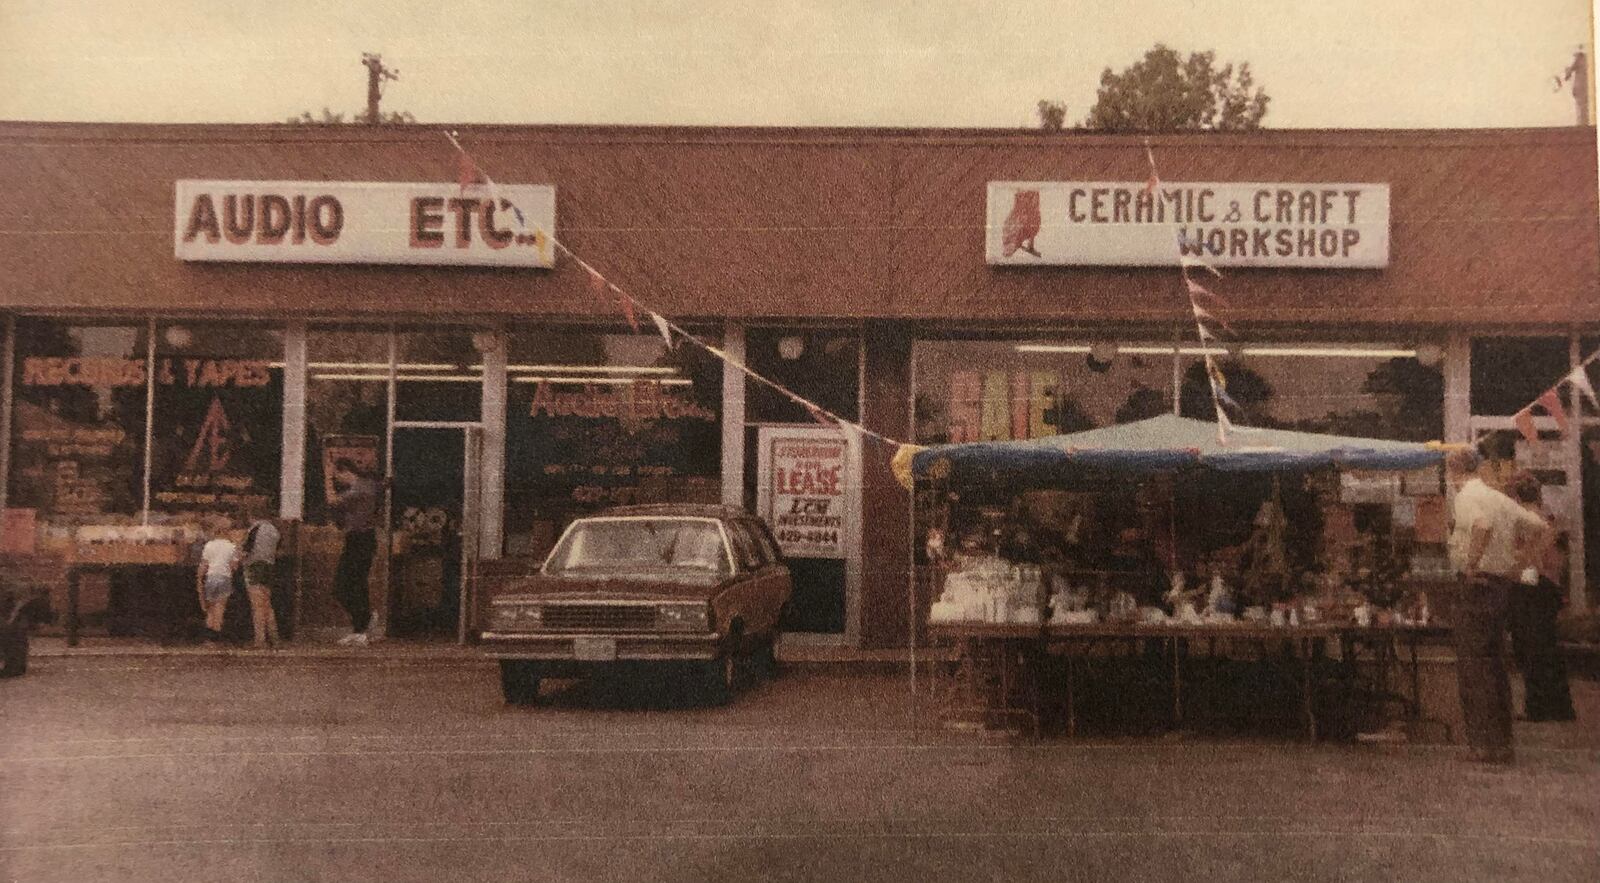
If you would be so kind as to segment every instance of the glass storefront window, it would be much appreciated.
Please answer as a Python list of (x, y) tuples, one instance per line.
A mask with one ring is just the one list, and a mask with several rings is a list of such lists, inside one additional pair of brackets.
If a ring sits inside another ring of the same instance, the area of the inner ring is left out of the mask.
[(1473, 339), (1471, 346), (1471, 413), (1480, 416), (1510, 416), (1528, 404), (1570, 371), (1569, 340), (1564, 337), (1494, 337)]
[(281, 329), (258, 325), (184, 322), (160, 325), (156, 337), (155, 433), (152, 439), (151, 507), (182, 521), (218, 529), (245, 524), (253, 505), (275, 510), (281, 467), (284, 338)]
[(509, 334), (506, 445), (505, 550), (508, 555), (543, 555), (572, 518), (611, 505), (651, 502), (716, 502), (720, 501), (722, 365), (695, 345), (682, 345), (670, 350), (656, 336), (589, 328), (525, 328)]
[[(746, 333), (746, 362), (755, 371), (844, 419), (859, 420), (859, 400), (861, 339), (856, 333), (836, 330), (752, 328)], [(751, 381), (746, 384), (746, 420), (751, 423), (814, 423), (806, 409), (762, 383)]]
[(79, 525), (135, 522), (142, 510), (147, 386), (147, 336), (144, 326), (87, 325), (40, 318), (21, 318), (16, 325), (15, 381), (8, 507), (32, 510), (36, 526), (34, 549), (66, 551)]
[(396, 419), (400, 421), (439, 421), (472, 422), (481, 419), (483, 359), (474, 346), (472, 330), (454, 329), (442, 331), (399, 331), (396, 336), (397, 368)]
[[(1174, 361), (1172, 344), (1132, 342), (921, 341), (914, 350), (916, 438), (922, 444), (1035, 438), (1130, 422), (1172, 412)], [(1383, 438), (1424, 441), (1442, 438), (1443, 388), (1440, 368), (1419, 363), (1412, 350), (1374, 345), (1259, 343), (1218, 350), (1212, 355), (1227, 380), (1227, 393), (1238, 408), (1229, 415), (1242, 425)], [(1178, 381), (1179, 414), (1203, 420), (1216, 419), (1201, 348), (1192, 344), (1179, 344)]]
[(307, 335), (307, 389), (306, 393), (307, 453), (305, 459), (305, 519), (313, 524), (327, 520), (327, 505), (333, 494), (331, 463), (347, 457), (377, 474), (383, 474), (387, 432), (389, 339), (387, 330), (356, 327), (311, 328)]

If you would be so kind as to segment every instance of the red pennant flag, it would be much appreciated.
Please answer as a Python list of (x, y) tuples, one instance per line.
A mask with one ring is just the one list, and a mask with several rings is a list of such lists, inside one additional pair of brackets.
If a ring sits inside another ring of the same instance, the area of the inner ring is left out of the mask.
[(1556, 420), (1559, 429), (1563, 434), (1568, 430), (1568, 417), (1561, 403), (1559, 395), (1556, 389), (1552, 388), (1539, 397), (1536, 403)]
[(1219, 327), (1229, 334), (1235, 334), (1234, 329), (1225, 321), (1216, 316), (1214, 313), (1202, 307), (1197, 303), (1192, 303), (1192, 309), (1198, 323), (1208, 321)]
[(458, 151), (457, 155), (458, 163), (458, 181), (460, 189), (464, 190), (472, 186), (484, 183), (483, 177), (472, 158), (463, 151)]
[(625, 294), (619, 291), (618, 296), (619, 302), (625, 317), (633, 333), (638, 334), (640, 331), (640, 326), (633, 306), (632, 299)]
[(1147, 195), (1153, 195), (1160, 184), (1160, 180), (1154, 171), (1152, 171), (1145, 185), (1144, 192)]
[(1537, 443), (1539, 439), (1531, 409), (1525, 408), (1513, 416), (1513, 423), (1521, 434), (1531, 443)]

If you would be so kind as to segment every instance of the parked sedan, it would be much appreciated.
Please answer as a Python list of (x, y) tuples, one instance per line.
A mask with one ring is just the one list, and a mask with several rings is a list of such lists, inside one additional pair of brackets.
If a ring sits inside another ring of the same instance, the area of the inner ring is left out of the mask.
[(507, 703), (535, 703), (541, 678), (582, 676), (621, 665), (670, 666), (695, 679), (714, 703), (730, 699), (741, 660), (754, 656), (771, 664), (780, 615), (792, 592), (790, 574), (766, 525), (741, 509), (717, 506), (657, 505), (616, 508), (572, 522), (555, 546), (538, 574), (516, 583), (490, 601), (487, 626), (481, 641), (500, 662), (502, 688)]

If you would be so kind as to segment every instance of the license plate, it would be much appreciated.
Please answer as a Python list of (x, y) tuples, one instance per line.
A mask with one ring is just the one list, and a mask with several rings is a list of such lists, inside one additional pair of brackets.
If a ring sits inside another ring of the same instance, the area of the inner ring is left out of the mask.
[(577, 660), (588, 661), (610, 661), (615, 659), (617, 654), (615, 638), (605, 637), (579, 637), (574, 639), (574, 656)]

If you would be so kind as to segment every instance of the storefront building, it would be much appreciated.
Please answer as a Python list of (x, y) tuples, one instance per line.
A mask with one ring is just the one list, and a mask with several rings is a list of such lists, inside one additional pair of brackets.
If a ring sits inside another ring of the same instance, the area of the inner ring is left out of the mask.
[[(765, 482), (801, 452), (841, 481), (822, 531), (797, 529), (786, 541), (799, 579), (789, 630), (807, 640), (882, 647), (906, 642), (913, 608), (913, 499), (890, 473), (891, 448), (824, 429), (803, 408), (688, 342), (670, 348), (646, 317), (632, 316), (548, 235), (651, 308), (762, 375), (877, 434), (917, 444), (1035, 437), (1176, 412), (1207, 418), (1212, 408), (1202, 356), (1211, 347), (1247, 424), (1411, 440), (1470, 440), (1513, 427), (1513, 416), (1600, 347), (1600, 260), (1594, 130), (1295, 131), (1150, 137), (1161, 179), (1152, 183), (1144, 139), (1069, 133), (918, 130), (779, 130), (534, 127), (460, 129), (460, 142), (496, 185), (458, 181), (461, 159), (447, 137), (428, 127), (1, 125), (0, 180), (4, 187), (0, 290), (5, 336), (0, 558), (17, 577), (52, 584), (89, 526), (180, 522), (214, 534), (262, 505), (299, 526), (292, 554), (299, 620), (310, 628), (339, 621), (329, 588), (339, 533), (327, 522), (332, 462), (353, 459), (388, 477), (390, 552), (374, 590), (392, 633), (470, 633), (476, 573), (538, 558), (573, 515), (620, 502), (718, 501), (766, 510), (795, 496)], [(1571, 536), (1575, 603), (1600, 576), (1600, 413), (1569, 384), (1559, 388), (1571, 431), (1540, 415), (1541, 442), (1507, 449), (1546, 481), (1545, 501)], [(1203, 285), (1219, 340), (1202, 342), (1177, 257), (1187, 248), (1191, 278)], [(82, 600), (89, 614), (113, 606), (109, 587)]]

